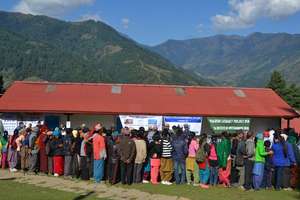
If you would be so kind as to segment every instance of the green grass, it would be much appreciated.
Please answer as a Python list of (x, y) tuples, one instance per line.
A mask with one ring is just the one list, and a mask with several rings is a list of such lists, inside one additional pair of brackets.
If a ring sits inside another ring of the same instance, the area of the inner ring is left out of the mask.
[(80, 199), (89, 200), (99, 200), (99, 198), (97, 198), (92, 194), (89, 195), (85, 197), (86, 194), (78, 194), (70, 192), (66, 192), (57, 190), (34, 186), (34, 185), (18, 183), (11, 180), (0, 180), (0, 188), (1, 194), (0, 199), (7, 200), (82, 200)]
[(300, 192), (292, 191), (273, 191), (268, 190), (268, 191), (264, 190), (256, 192), (252, 191), (246, 192), (236, 188), (225, 188), (221, 187), (206, 189), (208, 190), (200, 189), (199, 187), (195, 187), (186, 185), (174, 185), (168, 186), (162, 185), (140, 184), (129, 186), (119, 186), (125, 188), (132, 188), (136, 189), (153, 194), (161, 194), (177, 196), (184, 197), (188, 198), (192, 200), (300, 200)]

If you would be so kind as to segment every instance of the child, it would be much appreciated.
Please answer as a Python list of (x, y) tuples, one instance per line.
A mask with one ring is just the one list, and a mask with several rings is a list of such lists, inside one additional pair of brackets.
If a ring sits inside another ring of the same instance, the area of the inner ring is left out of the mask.
[(154, 184), (158, 184), (159, 169), (160, 165), (161, 149), (160, 137), (154, 136), (153, 139), (153, 141), (151, 142), (149, 147), (150, 155), (151, 175), (151, 183)]

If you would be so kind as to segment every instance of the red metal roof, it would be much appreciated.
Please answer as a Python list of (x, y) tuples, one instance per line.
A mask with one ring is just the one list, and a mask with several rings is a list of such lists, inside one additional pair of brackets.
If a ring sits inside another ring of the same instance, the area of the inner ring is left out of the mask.
[(159, 85), (125, 84), (82, 83), (61, 83), (39, 82), (24, 82), (18, 81), (14, 83), (0, 99), (0, 112), (19, 112), (42, 113), (70, 113), (103, 114), (148, 114), (159, 115), (222, 116), (267, 117), (283, 117), (287, 118), (298, 117), (297, 113), (274, 92), (270, 89), (217, 87), (185, 86)]

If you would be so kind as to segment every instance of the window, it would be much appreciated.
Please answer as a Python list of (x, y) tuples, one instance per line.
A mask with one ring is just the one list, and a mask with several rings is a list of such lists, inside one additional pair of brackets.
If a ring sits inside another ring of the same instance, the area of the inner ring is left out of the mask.
[(117, 85), (113, 85), (111, 89), (111, 93), (114, 94), (121, 94), (122, 90), (121, 86)]

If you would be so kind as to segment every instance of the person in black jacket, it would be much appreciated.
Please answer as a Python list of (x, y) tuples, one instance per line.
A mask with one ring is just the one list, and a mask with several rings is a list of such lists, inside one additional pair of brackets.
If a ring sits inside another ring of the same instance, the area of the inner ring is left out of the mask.
[(68, 128), (67, 130), (66, 128), (66, 135), (65, 135), (61, 138), (63, 139), (64, 155), (64, 176), (67, 177), (71, 176), (73, 171), (72, 168), (73, 164), (72, 163), (73, 154), (72, 151), (73, 137), (71, 133), (72, 133), (72, 130)]
[(81, 145), (83, 138), (79, 136), (81, 135), (79, 134), (80, 130), (81, 132), (83, 131), (79, 129), (79, 132), (78, 130), (74, 130), (72, 131), (73, 139), (71, 151), (72, 151), (72, 176), (78, 178), (80, 177), (80, 151)]
[(109, 167), (108, 174), (108, 179), (110, 184), (116, 184), (118, 181), (118, 176), (120, 157), (119, 140), (119, 136), (118, 132), (114, 131), (109, 139), (108, 138), (107, 145), (107, 154), (111, 156), (108, 157), (108, 169)]
[(151, 183), (154, 184), (158, 184), (158, 180), (160, 164), (160, 160), (162, 152), (162, 148), (161, 144), (160, 137), (159, 135), (155, 135), (153, 136), (153, 140), (149, 145), (149, 150), (151, 169)]

